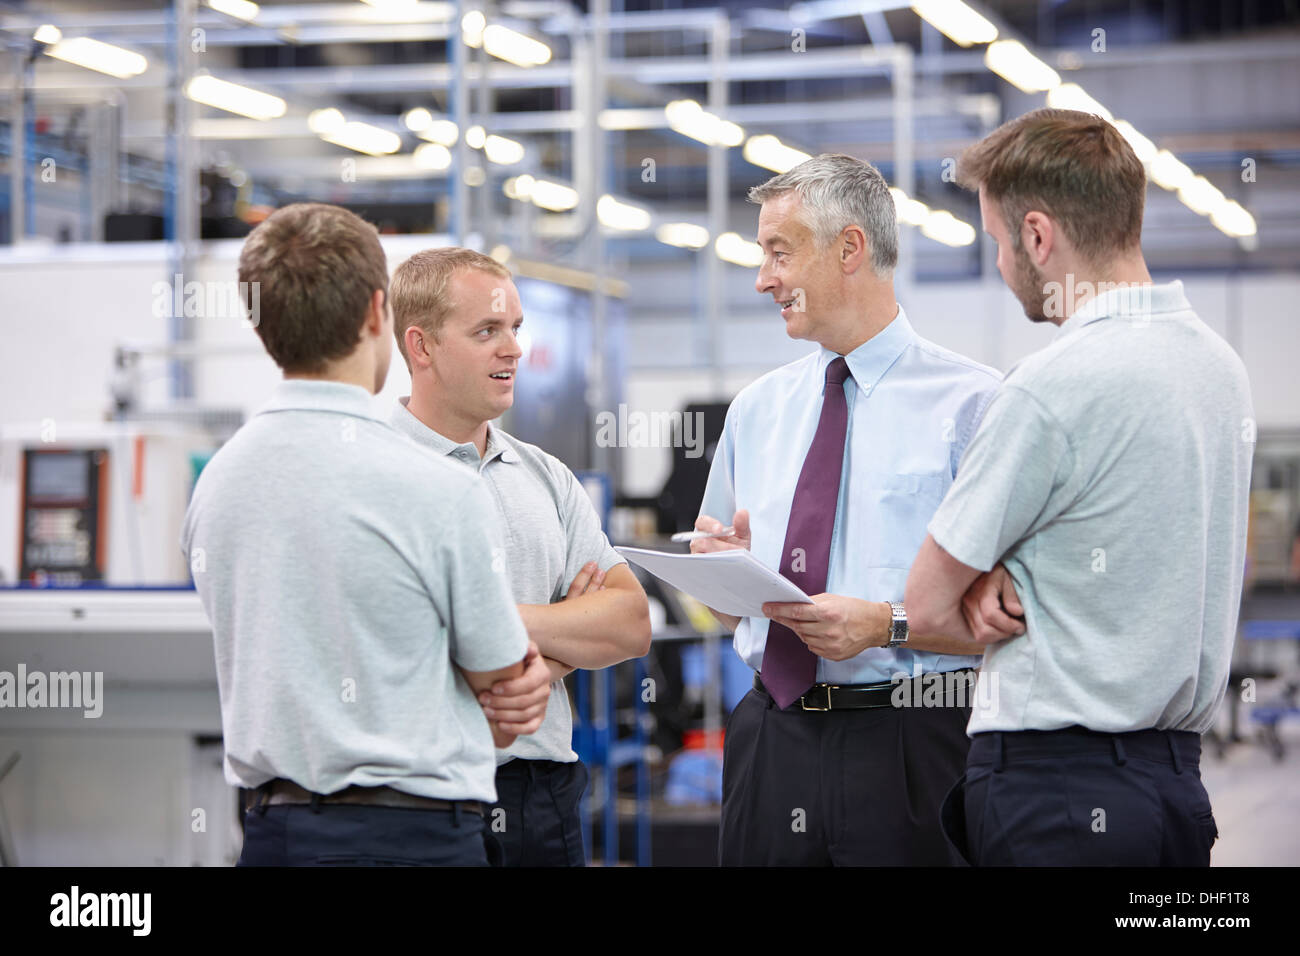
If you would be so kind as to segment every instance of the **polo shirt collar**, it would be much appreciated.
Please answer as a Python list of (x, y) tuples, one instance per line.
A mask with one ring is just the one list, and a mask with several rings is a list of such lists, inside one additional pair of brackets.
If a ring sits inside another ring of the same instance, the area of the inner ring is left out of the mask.
[[(897, 315), (885, 328), (844, 357), (855, 382), (860, 389), (866, 390), (874, 387), (907, 347), (917, 339), (916, 334), (905, 315), (903, 308), (899, 304)], [(827, 367), (839, 354), (823, 347), (820, 351), (818, 366), (818, 381), (824, 382)]]
[(291, 410), (308, 410), (334, 412), (382, 422), (383, 418), (376, 409), (374, 396), (360, 386), (333, 380), (292, 378), (283, 380), (277, 385), (268, 402), (259, 409), (258, 413)]
[(1132, 286), (1125, 288), (1111, 289), (1084, 302), (1074, 314), (1059, 327), (1058, 337), (1099, 319), (1116, 317), (1152, 316), (1191, 310), (1191, 306), (1185, 295), (1182, 282), (1176, 280), (1168, 283)]
[(473, 464), (476, 460), (480, 468), (499, 457), (504, 462), (515, 463), (520, 461), (520, 457), (504, 438), (504, 433), (489, 423), (486, 450), (481, 459), (473, 442), (457, 443), (424, 424), (408, 409), (409, 396), (402, 396), (394, 407), (390, 422), (397, 430), (421, 445), (440, 455), (455, 457)]

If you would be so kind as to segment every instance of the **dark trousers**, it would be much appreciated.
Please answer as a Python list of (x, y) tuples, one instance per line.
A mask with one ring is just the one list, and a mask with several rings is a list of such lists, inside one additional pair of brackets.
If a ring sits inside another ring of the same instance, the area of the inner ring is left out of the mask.
[(939, 822), (940, 801), (964, 769), (969, 740), (965, 733), (970, 707), (879, 708), (822, 712), (780, 709), (767, 693), (754, 688), (741, 701), (728, 719), (725, 738), (719, 856), (722, 865), (850, 866), (855, 865), (951, 865)]
[(1195, 733), (1151, 730), (1107, 735), (1075, 726), (1061, 730), (977, 734), (973, 739), (966, 773), (946, 798), (943, 813), (945, 832), (961, 861), (978, 866), (1208, 866), (1217, 829), (1199, 773), (1200, 739)]
[(465, 810), (430, 810), (321, 803), (317, 806), (281, 805), (250, 809), (244, 815), (244, 843), (238, 866), (488, 866), (483, 817)]
[(582, 837), (579, 803), (588, 783), (588, 771), (581, 761), (567, 763), (516, 758), (499, 767), (496, 776), (498, 802), (489, 812), (487, 823), (489, 840), (495, 844), (494, 866), (586, 866)]

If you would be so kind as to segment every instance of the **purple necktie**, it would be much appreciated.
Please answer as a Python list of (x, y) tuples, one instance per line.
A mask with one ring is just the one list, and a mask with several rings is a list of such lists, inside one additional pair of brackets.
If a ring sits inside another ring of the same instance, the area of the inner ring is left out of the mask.
[[(779, 572), (810, 596), (825, 592), (832, 534), (835, 521), (847, 426), (847, 405), (842, 385), (850, 374), (844, 357), (837, 357), (827, 366), (821, 415), (794, 492)], [(761, 670), (761, 681), (781, 708), (787, 708), (815, 683), (817, 657), (791, 629), (770, 620)]]

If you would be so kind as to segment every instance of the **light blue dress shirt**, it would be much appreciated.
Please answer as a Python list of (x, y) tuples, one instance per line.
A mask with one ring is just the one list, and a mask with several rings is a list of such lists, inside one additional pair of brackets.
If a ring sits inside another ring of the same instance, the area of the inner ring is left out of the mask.
[[(902, 601), (909, 569), (925, 537), (927, 525), (954, 479), (961, 456), (1002, 379), (998, 372), (918, 337), (901, 309), (887, 327), (845, 357), (852, 376), (844, 383), (848, 412), (848, 431), (825, 591), (872, 601)], [(826, 368), (837, 353), (824, 348), (767, 374), (742, 390), (731, 404), (715, 454), (700, 511), (727, 523), (739, 507), (750, 511), (752, 553), (766, 565), (779, 570), (794, 490), (820, 418)], [(889, 682), (898, 672), (911, 676), (975, 666), (980, 657), (874, 647), (845, 662), (818, 660), (817, 681), (839, 684)], [(738, 655), (756, 671), (761, 667), (769, 619), (742, 618), (733, 640)]]

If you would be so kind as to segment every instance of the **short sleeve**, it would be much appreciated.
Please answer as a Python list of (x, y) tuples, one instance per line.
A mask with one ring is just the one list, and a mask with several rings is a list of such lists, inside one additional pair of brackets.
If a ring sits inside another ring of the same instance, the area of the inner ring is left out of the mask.
[(980, 427), (966, 449), (954, 483), (927, 528), (934, 540), (957, 561), (982, 571), (988, 571), (1018, 543), (1057, 517), (1073, 497), (1074, 455), (1066, 433), (1054, 416), (1030, 393), (1017, 386), (1004, 386), (989, 404)]
[(613, 548), (601, 527), (599, 517), (588, 493), (569, 468), (557, 462), (561, 485), (559, 490), (562, 510), (561, 518), (566, 538), (565, 575), (557, 599), (563, 596), (583, 566), (590, 561), (596, 561), (599, 569), (605, 571), (625, 561)]
[(727, 525), (732, 519), (736, 510), (736, 503), (734, 477), (736, 409), (738, 404), (733, 401), (726, 414), (723, 431), (715, 449), (703, 498), (700, 507), (699, 514), (712, 516)]
[(490, 671), (506, 667), (523, 659), (527, 650), (528, 638), (510, 589), (502, 526), (485, 490), (477, 483), (468, 488), (456, 510), (458, 520), (448, 528), (440, 543), (440, 561), (446, 572), (449, 604), (447, 621), (452, 659), (462, 668), (472, 671)]

